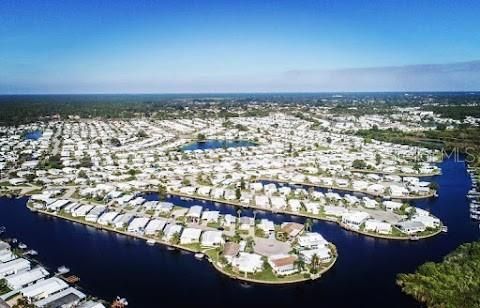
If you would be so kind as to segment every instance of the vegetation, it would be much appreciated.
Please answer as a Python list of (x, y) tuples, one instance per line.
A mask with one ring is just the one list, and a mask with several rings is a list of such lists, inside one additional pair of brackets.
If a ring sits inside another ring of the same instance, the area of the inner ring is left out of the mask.
[(399, 274), (397, 278), (397, 284), (401, 287), (403, 291), (429, 307), (455, 308), (464, 307), (480, 307), (480, 242), (476, 242), (462, 245), (444, 258), (443, 262), (437, 263), (429, 262), (422, 265), (412, 274)]

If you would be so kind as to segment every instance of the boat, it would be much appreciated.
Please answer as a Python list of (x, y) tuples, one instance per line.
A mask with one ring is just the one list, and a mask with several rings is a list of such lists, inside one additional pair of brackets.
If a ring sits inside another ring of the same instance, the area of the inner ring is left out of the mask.
[(18, 240), (15, 238), (14, 238), (10, 241), (14, 244), (17, 243)]
[(149, 239), (146, 241), (148, 245), (153, 245), (157, 242), (153, 239)]
[(203, 259), (204, 255), (203, 253), (195, 253), (195, 255), (194, 255), (196, 259)]
[(448, 231), (448, 227), (446, 226), (442, 226), (442, 227), (441, 231), (445, 233), (449, 232)]
[(69, 272), (71, 270), (67, 267), (65, 266), (61, 266), (57, 268), (57, 273), (60, 274), (65, 274)]
[(27, 251), (23, 254), (28, 255), (34, 256), (38, 255), (38, 252), (34, 250), (29, 250)]
[(19, 243), (18, 248), (22, 249), (26, 249), (27, 247), (27, 245), (23, 243)]
[(117, 297), (113, 302), (111, 305), (112, 308), (123, 308), (127, 306), (128, 306), (128, 300), (127, 302), (126, 298), (122, 298), (118, 296)]
[(6, 231), (6, 227), (4, 226), (0, 226), (0, 235), (4, 233)]

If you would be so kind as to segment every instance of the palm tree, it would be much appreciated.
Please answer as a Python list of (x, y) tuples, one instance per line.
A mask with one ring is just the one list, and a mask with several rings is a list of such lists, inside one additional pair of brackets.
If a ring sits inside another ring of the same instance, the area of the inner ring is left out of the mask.
[(296, 261), (295, 259), (295, 264), (297, 268), (298, 268), (300, 272), (304, 271), (305, 267), (305, 263), (303, 259), (299, 258)]
[(320, 260), (317, 254), (313, 254), (311, 261), (311, 271), (312, 273), (316, 273), (318, 272), (318, 268), (319, 266)]
[(237, 213), (239, 220), (240, 218), (240, 216), (242, 212), (242, 209), (238, 208), (240, 209), (237, 209)]
[(312, 219), (308, 218), (305, 221), (304, 226), (305, 230), (309, 232), (313, 229), (312, 228), (313, 223)]

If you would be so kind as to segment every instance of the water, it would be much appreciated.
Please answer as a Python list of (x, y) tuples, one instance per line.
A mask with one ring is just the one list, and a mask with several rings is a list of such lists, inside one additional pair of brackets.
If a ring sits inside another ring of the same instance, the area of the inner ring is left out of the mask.
[(42, 131), (40, 130), (33, 130), (35, 131), (31, 131), (25, 134), (25, 139), (34, 140), (38, 140), (42, 135)]
[(181, 150), (186, 151), (213, 149), (224, 148), (240, 147), (244, 147), (255, 146), (256, 144), (252, 142), (244, 140), (217, 140), (213, 139), (211, 140), (207, 140), (200, 142), (196, 142), (188, 144), (182, 147)]
[[(419, 307), (415, 301), (402, 293), (395, 283), (396, 274), (400, 272), (412, 272), (419, 265), (427, 261), (440, 261), (442, 257), (462, 243), (478, 240), (480, 236), (478, 225), (470, 220), (468, 202), (465, 195), (470, 186), (470, 180), (463, 164), (457, 163), (450, 159), (442, 163), (443, 175), (435, 178), (440, 186), (440, 196), (435, 199), (414, 202), (415, 205), (430, 210), (449, 227), (449, 232), (430, 239), (415, 242), (401, 241), (390, 241), (365, 237), (342, 229), (334, 223), (318, 222), (314, 224), (313, 230), (320, 232), (337, 246), (340, 255), (336, 265), (319, 280), (303, 284), (284, 286), (264, 286), (256, 285), (247, 287), (223, 276), (212, 268), (206, 260), (199, 261), (190, 254), (169, 251), (161, 246), (148, 246), (144, 241), (133, 239), (73, 223), (32, 213), (25, 206), (26, 199), (0, 199), (0, 225), (7, 226), (7, 235), (17, 238), (39, 252), (38, 260), (52, 269), (64, 264), (71, 268), (72, 272), (81, 278), (80, 285), (88, 293), (110, 300), (118, 295), (127, 297), (131, 307), (155, 307), (173, 304), (180, 306), (189, 305), (202, 305), (202, 299), (213, 307), (240, 307), (265, 305), (280, 307), (291, 305), (334, 307)], [(175, 197), (167, 199), (183, 206), (198, 204), (210, 209), (217, 209), (224, 213), (236, 214), (236, 208), (207, 202), (181, 200)], [(303, 222), (301, 218), (258, 212), (256, 218), (269, 218), (278, 223), (291, 220)], [(251, 210), (243, 210), (242, 215), (254, 216)], [(156, 199), (153, 193), (148, 199)]]

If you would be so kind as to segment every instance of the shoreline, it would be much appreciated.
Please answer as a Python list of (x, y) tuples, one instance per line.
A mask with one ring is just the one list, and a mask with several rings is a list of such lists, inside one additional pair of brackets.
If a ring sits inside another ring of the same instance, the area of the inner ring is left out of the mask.
[[(273, 210), (251, 205), (243, 204), (239, 202), (226, 200), (219, 200), (207, 197), (198, 196), (198, 195), (193, 196), (176, 192), (168, 192), (167, 195), (176, 196), (181, 198), (185, 198), (209, 201), (243, 208), (247, 208), (262, 211), (269, 212), (275, 214), (285, 214), (293, 216), (308, 218), (330, 222), (333, 222), (337, 224), (343, 229), (349, 231), (358, 233), (363, 235), (381, 239), (398, 240), (412, 240), (412, 237), (407, 235), (404, 237), (392, 235), (375, 234), (363, 231), (358, 231), (347, 228), (346, 229), (338, 219), (325, 216), (326, 217), (316, 216), (317, 215), (301, 212), (294, 212), (286, 210), (282, 210), (274, 211)], [(441, 225), (439, 229), (431, 234), (416, 236), (416, 240), (421, 240), (430, 238), (437, 235), (441, 233)], [(151, 191), (144, 191), (150, 193), (155, 193), (157, 192)]]
[(44, 215), (65, 220), (73, 223), (77, 223), (100, 230), (103, 230), (145, 241), (153, 240), (154, 242), (152, 246), (157, 244), (194, 254), (198, 253), (202, 253), (210, 264), (219, 272), (232, 279), (252, 283), (268, 285), (280, 285), (298, 283), (315, 280), (320, 278), (322, 274), (323, 274), (332, 268), (339, 255), (335, 255), (331, 264), (313, 276), (281, 281), (260, 280), (258, 279), (245, 277), (227, 272), (209, 256), (206, 252), (213, 248), (197, 249), (188, 247), (168, 242), (155, 238), (116, 229), (109, 226), (103, 226), (90, 222), (85, 221), (43, 210), (33, 208), (27, 205), (25, 206), (33, 213)]

